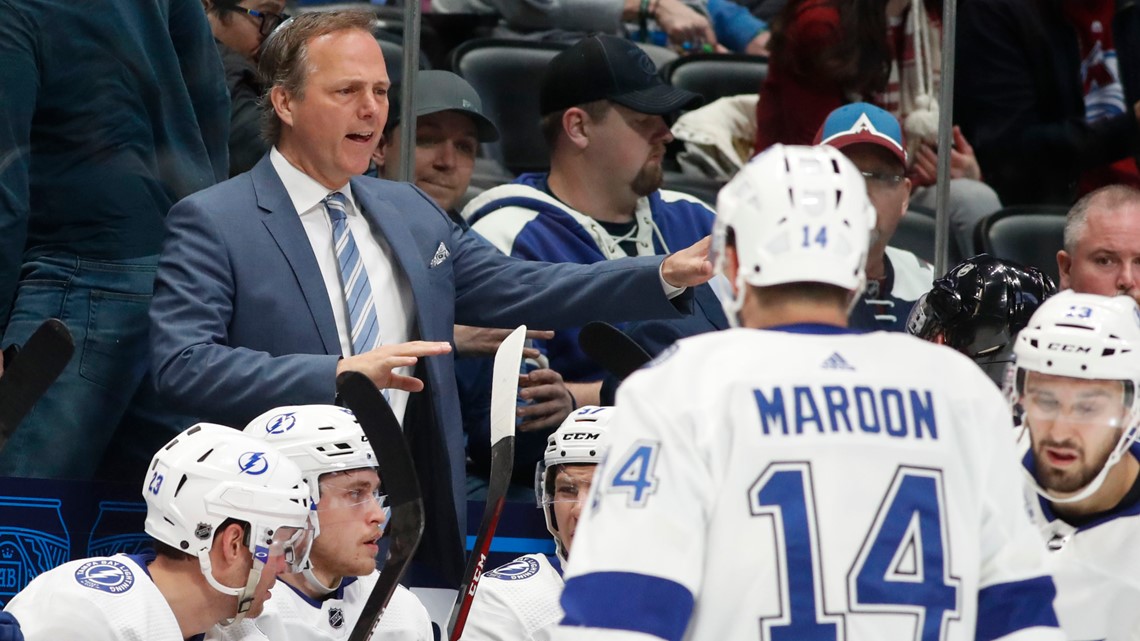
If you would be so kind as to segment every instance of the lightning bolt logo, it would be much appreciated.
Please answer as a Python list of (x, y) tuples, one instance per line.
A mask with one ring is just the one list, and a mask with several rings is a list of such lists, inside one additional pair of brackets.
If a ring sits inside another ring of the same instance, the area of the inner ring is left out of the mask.
[(246, 452), (239, 457), (238, 461), (240, 472), (244, 474), (254, 475), (258, 475), (262, 474), (268, 470), (269, 464), (264, 452)]

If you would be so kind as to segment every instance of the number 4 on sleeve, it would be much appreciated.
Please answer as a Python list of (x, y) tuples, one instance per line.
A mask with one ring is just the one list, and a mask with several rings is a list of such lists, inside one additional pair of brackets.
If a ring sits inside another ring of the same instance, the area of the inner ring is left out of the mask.
[(608, 493), (626, 493), (628, 497), (627, 506), (640, 508), (645, 506), (649, 496), (656, 491), (658, 484), (654, 471), (660, 444), (655, 441), (637, 441), (619, 461), (615, 466), (616, 470), (610, 478), (604, 490)]

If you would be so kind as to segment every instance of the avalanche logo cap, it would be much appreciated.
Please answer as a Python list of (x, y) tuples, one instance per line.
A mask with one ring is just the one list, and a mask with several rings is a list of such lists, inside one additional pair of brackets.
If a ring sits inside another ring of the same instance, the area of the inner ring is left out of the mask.
[(902, 130), (898, 121), (892, 114), (876, 106), (866, 103), (853, 103), (839, 108), (831, 112), (816, 135), (815, 144), (824, 144), (840, 149), (853, 144), (866, 143), (878, 145), (886, 149), (896, 156), (903, 165), (907, 165), (907, 155)]
[(609, 35), (595, 35), (583, 39), (553, 58), (544, 73), (540, 94), (540, 107), (542, 116), (598, 100), (606, 99), (641, 113), (656, 115), (669, 114), (702, 100), (699, 95), (667, 84), (658, 76), (656, 67), (645, 51), (629, 40)]

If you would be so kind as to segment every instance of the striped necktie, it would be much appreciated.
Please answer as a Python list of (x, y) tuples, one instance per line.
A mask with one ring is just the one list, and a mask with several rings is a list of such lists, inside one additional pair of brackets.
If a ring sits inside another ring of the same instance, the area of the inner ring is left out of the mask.
[(341, 192), (333, 192), (322, 201), (332, 223), (333, 241), (339, 265), (339, 274), (347, 307), (353, 354), (364, 353), (379, 345), (379, 327), (374, 297), (364, 265), (346, 219), (346, 197)]

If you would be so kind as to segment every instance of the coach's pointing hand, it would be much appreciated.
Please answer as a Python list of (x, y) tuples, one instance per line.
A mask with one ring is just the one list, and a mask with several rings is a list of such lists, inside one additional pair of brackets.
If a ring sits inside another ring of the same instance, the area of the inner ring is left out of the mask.
[(711, 236), (707, 236), (701, 240), (686, 248), (668, 255), (663, 262), (661, 268), (661, 275), (667, 284), (680, 288), (697, 286), (710, 280), (713, 275), (713, 266), (709, 256), (711, 244)]
[(411, 367), (415, 365), (419, 357), (440, 355), (450, 352), (451, 346), (446, 342), (413, 341), (413, 342), (383, 345), (367, 352), (342, 359), (337, 365), (337, 375), (345, 371), (357, 371), (367, 375), (380, 389), (387, 388), (398, 389), (409, 392), (418, 392), (424, 388), (423, 382), (415, 377), (398, 374), (394, 370), (403, 367)]

